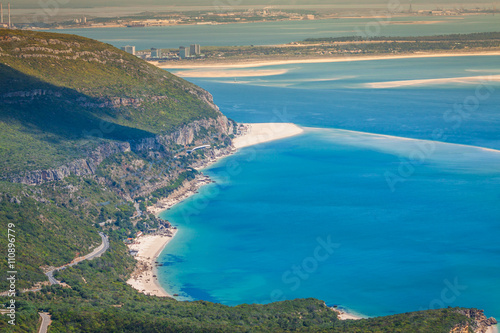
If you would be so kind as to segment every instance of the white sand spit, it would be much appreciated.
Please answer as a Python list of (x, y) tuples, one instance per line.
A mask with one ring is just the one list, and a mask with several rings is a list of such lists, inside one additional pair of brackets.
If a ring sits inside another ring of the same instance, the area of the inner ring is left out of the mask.
[(268, 70), (262, 69), (264, 70), (196, 70), (177, 72), (174, 74), (181, 77), (187, 77), (210, 78), (228, 78), (253, 77), (270, 76), (281, 75), (286, 73), (289, 71), (286, 69), (279, 69), (275, 70), (267, 69)]
[(233, 140), (233, 146), (238, 149), (262, 143), (294, 136), (303, 133), (304, 130), (296, 125), (291, 123), (257, 123), (255, 124), (244, 124), (246, 130), (245, 134)]
[(470, 84), (477, 84), (483, 82), (500, 82), (500, 75), (484, 75), (480, 76), (457, 77), (453, 78), (442, 78), (428, 79), (408, 80), (392, 81), (382, 82), (375, 82), (363, 84), (365, 87), (374, 88), (392, 88), (410, 86), (421, 86), (437, 84), (455, 83)]

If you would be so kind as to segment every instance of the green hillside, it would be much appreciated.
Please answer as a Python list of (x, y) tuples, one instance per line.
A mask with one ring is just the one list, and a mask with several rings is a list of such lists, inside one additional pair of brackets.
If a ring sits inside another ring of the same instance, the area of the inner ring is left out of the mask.
[(53, 167), (87, 153), (101, 139), (116, 140), (135, 140), (169, 132), (196, 119), (215, 118), (221, 114), (208, 102), (211, 97), (206, 92), (190, 83), (172, 75), (112, 46), (78, 36), (13, 30), (0, 29), (0, 168), (4, 173)]

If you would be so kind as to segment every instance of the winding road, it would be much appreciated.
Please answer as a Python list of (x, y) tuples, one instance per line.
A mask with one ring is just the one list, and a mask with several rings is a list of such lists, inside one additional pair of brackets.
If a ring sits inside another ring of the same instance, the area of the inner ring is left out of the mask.
[[(102, 243), (90, 253), (84, 256), (77, 258), (70, 263), (57, 268), (55, 268), (45, 273), (48, 278), (51, 285), (60, 284), (60, 281), (56, 280), (53, 275), (55, 271), (63, 270), (67, 267), (73, 266), (85, 260), (91, 260), (95, 258), (99, 257), (107, 251), (109, 247), (109, 240), (107, 236), (101, 232), (98, 232), (102, 239)], [(39, 314), (42, 320), (40, 328), (38, 332), (41, 333), (46, 333), (51, 322), (51, 318), (49, 313), (40, 312)]]
[(60, 284), (60, 281), (56, 280), (53, 275), (56, 271), (62, 270), (68, 267), (73, 266), (85, 260), (91, 260), (95, 258), (99, 257), (107, 251), (109, 247), (109, 240), (107, 236), (101, 232), (99, 234), (102, 240), (102, 243), (90, 253), (84, 256), (77, 258), (70, 263), (57, 268), (55, 268), (45, 273), (48, 278), (51, 285)]
[(39, 329), (38, 333), (46, 333), (48, 329), (48, 327), (51, 323), (51, 319), (50, 314), (42, 312), (39, 312), (39, 314), (41, 318), (41, 325)]

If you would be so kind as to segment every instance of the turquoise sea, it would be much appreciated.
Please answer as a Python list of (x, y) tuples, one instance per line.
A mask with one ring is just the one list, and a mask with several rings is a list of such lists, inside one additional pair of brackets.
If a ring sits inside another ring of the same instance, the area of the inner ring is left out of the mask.
[[(179, 227), (179, 232), (160, 257), (159, 280), (165, 288), (181, 300), (201, 299), (229, 304), (258, 303), (302, 297), (315, 297), (367, 316), (374, 316), (448, 306), (478, 307), (486, 310), (486, 315), (500, 317), (500, 146), (500, 56), (467, 57), (362, 61), (320, 64), (298, 64), (234, 70), (228, 77), (191, 77), (187, 79), (210, 91), (223, 112), (238, 122), (292, 122), (306, 128), (302, 135), (243, 149), (204, 171), (218, 182), (200, 189), (200, 193), (160, 215)], [(134, 29), (86, 29), (57, 31), (76, 33), (120, 46), (131, 44), (140, 48), (171, 47), (203, 41), (202, 45), (239, 45), (284, 43), (311, 37), (352, 35), (357, 26), (365, 27), (371, 20), (361, 19), (267, 23), (212, 26), (192, 26)], [(388, 24), (380, 26), (382, 35), (417, 35), (495, 31), (500, 28), (498, 18), (493, 16), (472, 16), (459, 18), (438, 18), (443, 22), (416, 25)], [(248, 76), (248, 69), (261, 76)], [(395, 17), (394, 21), (415, 20)], [(171, 70), (180, 74), (187, 70)]]
[[(367, 316), (383, 315), (437, 307), (460, 306), (484, 308), (487, 315), (500, 317), (500, 150), (500, 86), (499, 81), (413, 81), (478, 76), (494, 77), (500, 74), (500, 56), (383, 60), (344, 63), (300, 64), (254, 68), (249, 70), (275, 70), (282, 74), (257, 77), (236, 77), (243, 74), (240, 69), (232, 78), (188, 78), (209, 91), (225, 114), (240, 122), (292, 122), (306, 128), (303, 135), (244, 149), (204, 171), (218, 182), (204, 188), (196, 195), (160, 215), (181, 229), (160, 258), (160, 280), (169, 292), (180, 294), (179, 299), (204, 299), (226, 304), (261, 303), (283, 299), (315, 297)], [(373, 89), (373, 82), (412, 81), (416, 85)]]

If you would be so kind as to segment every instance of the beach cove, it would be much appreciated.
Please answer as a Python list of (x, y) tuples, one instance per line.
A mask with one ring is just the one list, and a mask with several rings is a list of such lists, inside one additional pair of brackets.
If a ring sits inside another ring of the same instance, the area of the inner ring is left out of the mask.
[[(168, 244), (176, 235), (179, 230), (175, 227), (167, 229), (170, 232), (164, 233), (147, 234), (137, 237), (128, 247), (137, 260), (136, 269), (127, 283), (135, 289), (147, 295), (152, 295), (162, 297), (173, 297), (161, 285), (158, 281), (157, 274), (157, 259)], [(233, 140), (234, 151), (246, 147), (263, 143), (295, 136), (303, 133), (303, 129), (291, 123), (257, 123), (253, 124), (243, 124), (245, 128), (243, 134)], [(162, 212), (171, 208), (197, 193), (198, 189), (212, 182), (209, 177), (200, 174), (192, 181), (185, 181), (180, 188), (167, 197), (160, 199), (158, 203), (151, 207), (148, 207), (148, 212), (158, 215)], [(198, 169), (200, 170), (213, 164), (219, 160), (230, 155), (221, 155), (216, 160), (203, 162), (203, 166)]]

